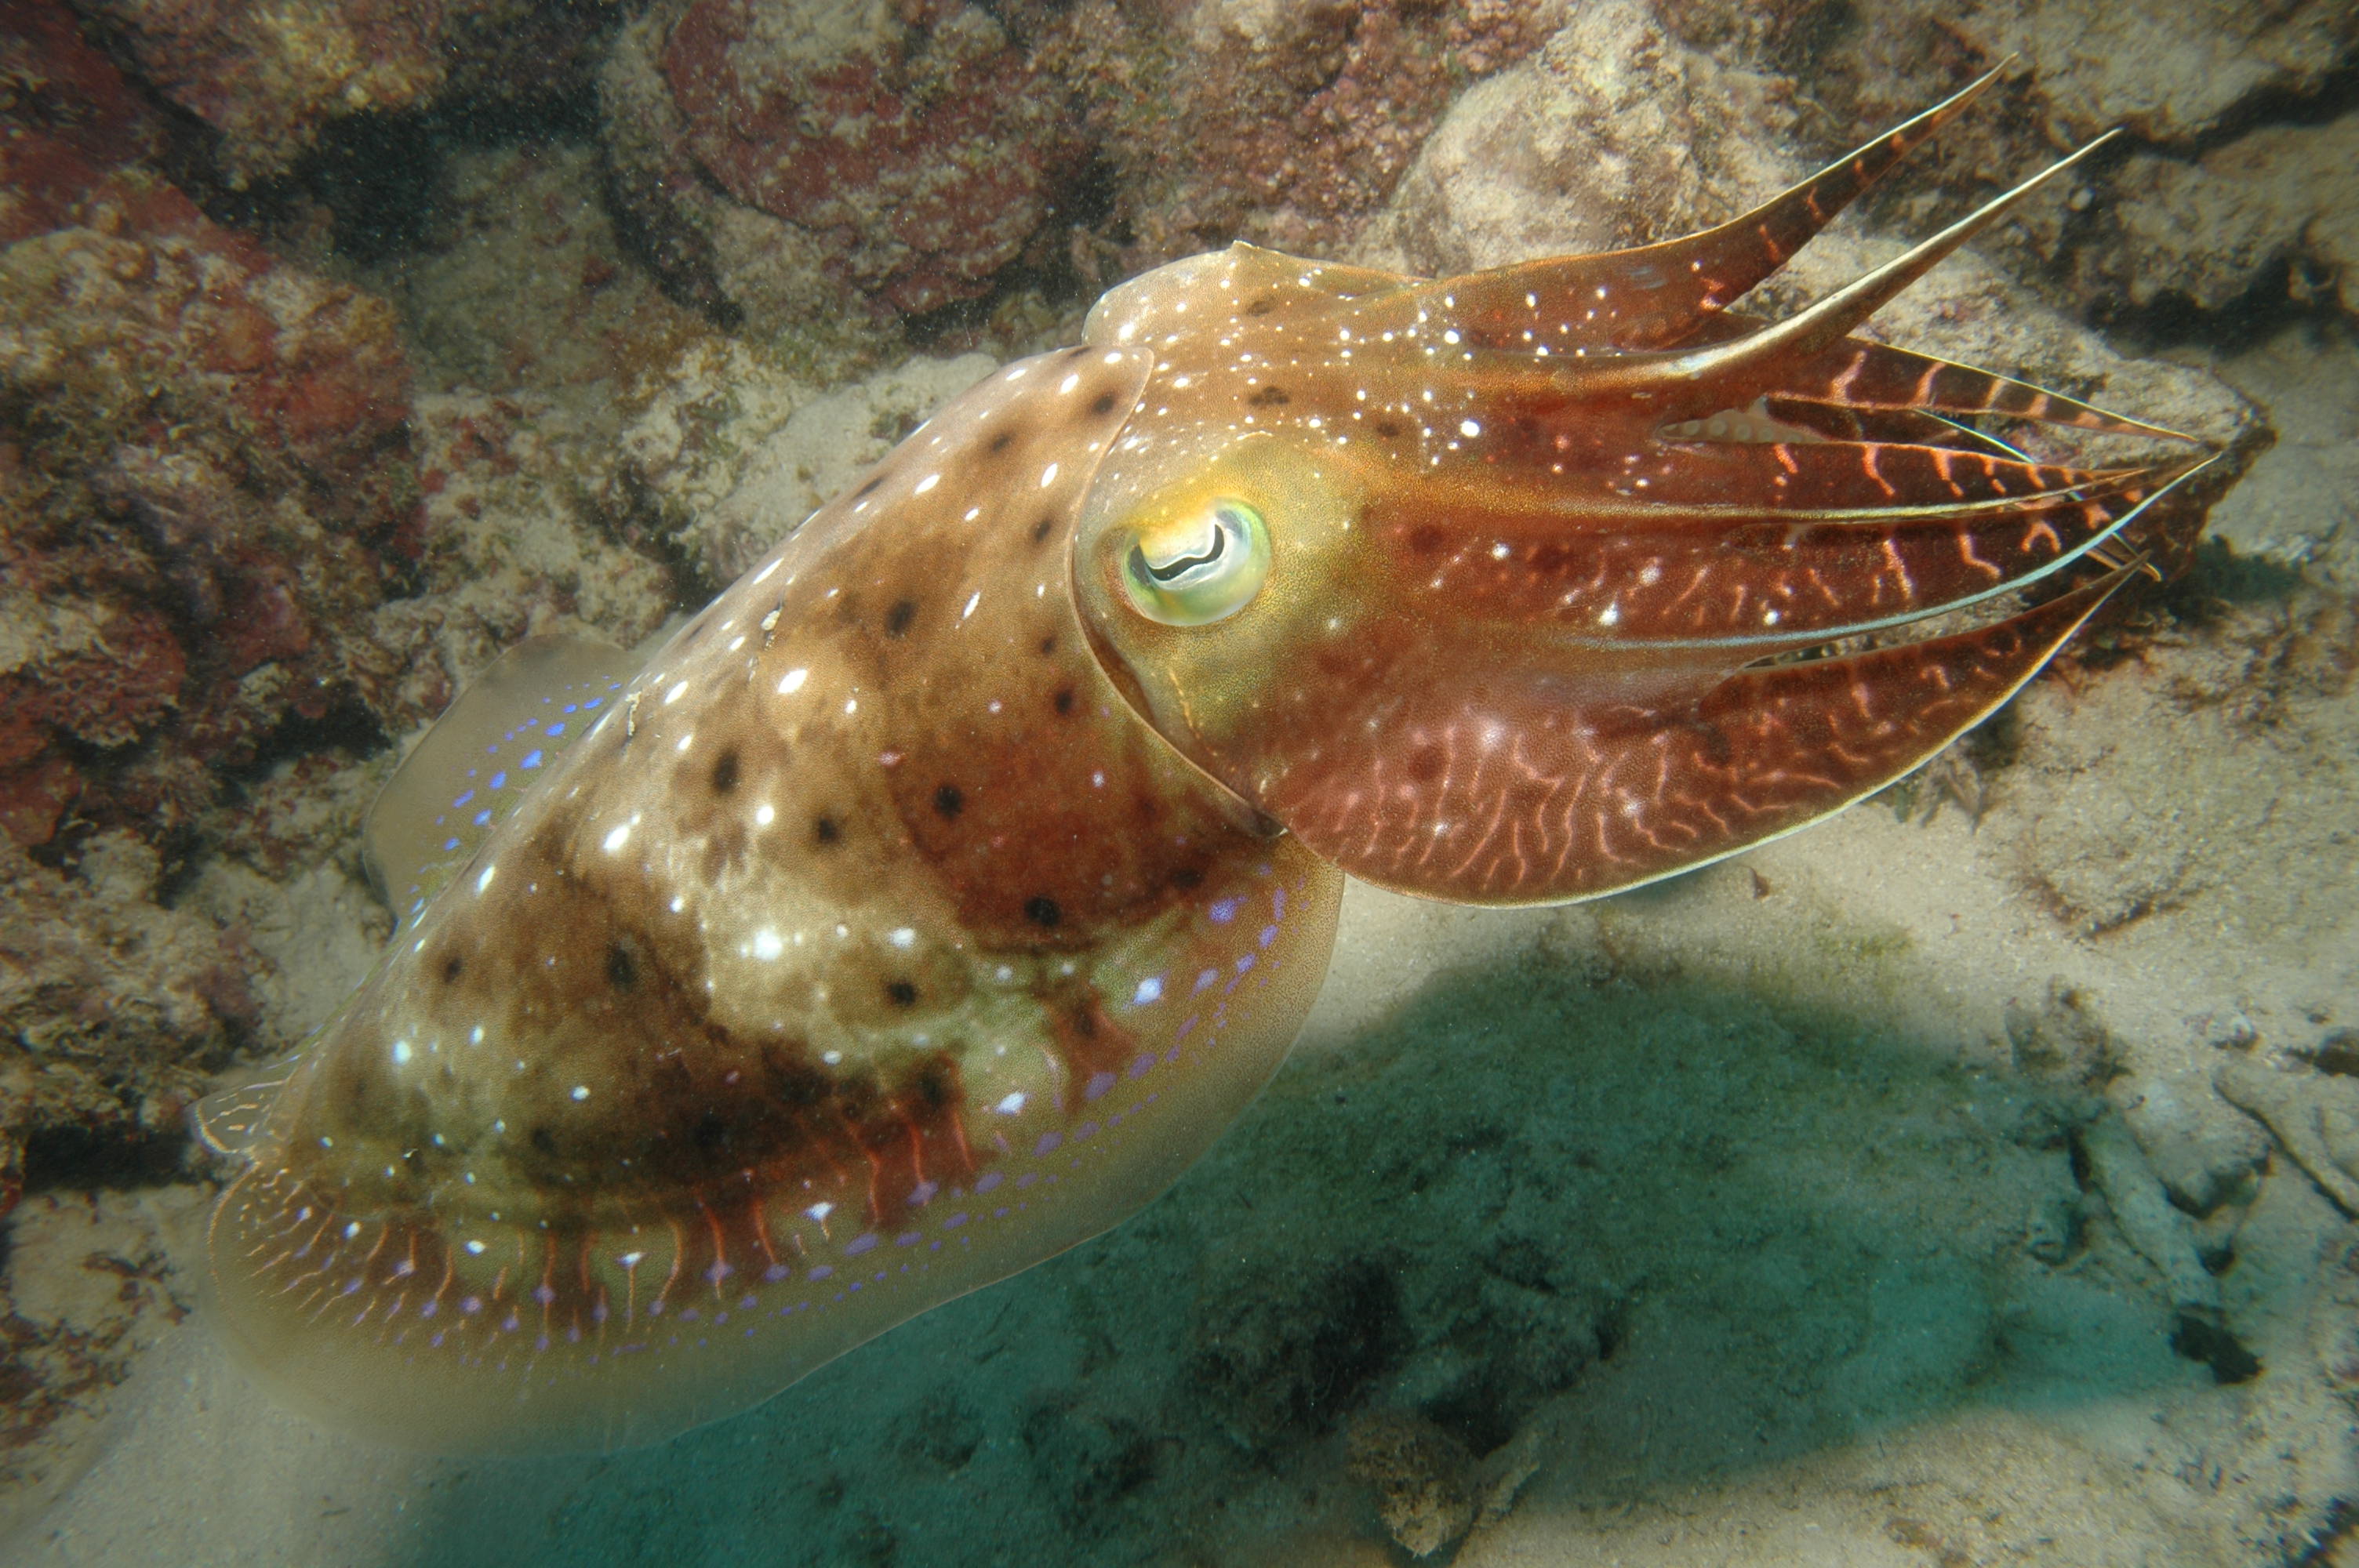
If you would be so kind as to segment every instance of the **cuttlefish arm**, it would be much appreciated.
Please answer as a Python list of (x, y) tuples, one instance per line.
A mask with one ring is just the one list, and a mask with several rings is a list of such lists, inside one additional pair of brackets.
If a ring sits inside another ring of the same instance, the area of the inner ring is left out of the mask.
[[(1667, 876), (1807, 826), (1900, 777), (2007, 700), (2125, 579), (2136, 524), (2209, 460), (2175, 433), (2012, 378), (1850, 336), (1875, 309), (2092, 149), (2086, 147), (1856, 281), (1782, 320), (1753, 321), (1725, 309), (1875, 178), (1984, 89), (1988, 79), (1729, 225), (1643, 250), (1541, 262), (1456, 278), (1330, 288), (1323, 267), (1244, 247), (1164, 269), (1110, 295), (1091, 317), (1092, 341), (1153, 348), (1157, 373), (1089, 496), (1074, 554), (1075, 585), (1098, 652), (1136, 707), (1191, 761), (1322, 856), (1379, 884), (1459, 902), (1521, 904), (1593, 896)], [(2126, 462), (2033, 457), (1976, 420), (2180, 446)], [(1922, 625), (1966, 611), (1978, 624)]]

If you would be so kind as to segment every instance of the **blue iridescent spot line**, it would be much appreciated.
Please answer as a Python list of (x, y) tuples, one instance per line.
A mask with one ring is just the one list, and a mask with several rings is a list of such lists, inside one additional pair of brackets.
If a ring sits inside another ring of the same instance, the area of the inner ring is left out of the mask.
[(492, 812), (487, 808), (477, 814), (473, 820), (474, 825), (480, 827), (487, 825), (491, 819)]
[(507, 775), (504, 770), (494, 774), (488, 786), (495, 791), (504, 788)]
[(473, 799), (475, 791), (470, 789), (455, 798), (452, 804), (453, 808), (463, 808)]
[(446, 851), (454, 851), (460, 847), (461, 841), (458, 838), (453, 837), (445, 840), (442, 849)]
[(585, 700), (581, 707), (585, 710), (593, 709), (601, 706), (604, 699), (601, 697)]
[[(548, 736), (552, 739), (561, 737), (565, 732), (566, 725), (561, 721), (549, 726), (547, 730)], [(571, 712), (574, 709), (569, 707), (567, 711)]]
[(520, 770), (530, 770), (539, 767), (543, 760), (543, 751), (536, 749), (526, 756), (519, 764)]

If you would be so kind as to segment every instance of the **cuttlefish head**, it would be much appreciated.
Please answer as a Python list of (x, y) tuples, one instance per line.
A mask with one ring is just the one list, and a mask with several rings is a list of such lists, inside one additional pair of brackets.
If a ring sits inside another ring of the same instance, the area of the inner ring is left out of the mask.
[[(2136, 521), (2205, 460), (2173, 434), (2007, 378), (1849, 336), (1854, 327), (2067, 161), (1793, 318), (1767, 324), (1727, 311), (1874, 178), (1987, 86), (1989, 78), (1728, 225), (1640, 250), (1541, 262), (1437, 282), (1299, 260), (1244, 245), (1157, 270), (1106, 296), (1087, 326), (1092, 343), (1153, 352), (1153, 375), (1085, 498), (1071, 565), (1093, 646), (1128, 700), (1169, 741), (1253, 810), (1358, 876), (1461, 903), (1522, 903), (1590, 897), (1670, 874), (1802, 827), (1897, 779), (1989, 713), (2034, 673), (2132, 569)], [(2001, 437), (2027, 429), (2181, 445), (2163, 459), (2111, 465), (2038, 459)]]

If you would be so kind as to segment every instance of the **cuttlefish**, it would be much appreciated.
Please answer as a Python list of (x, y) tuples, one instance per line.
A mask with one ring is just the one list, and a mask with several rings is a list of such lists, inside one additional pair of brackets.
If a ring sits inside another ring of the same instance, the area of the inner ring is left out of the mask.
[(643, 662), (590, 643), (531, 641), (500, 660), (419, 745), (371, 816), (367, 847), (399, 917), (383, 962), (297, 1056), (200, 1108), (204, 1138), (240, 1162), (210, 1225), (212, 1313), (242, 1357), (299, 1408), (386, 1439), (449, 1450), (628, 1446), (743, 1410), (896, 1324), (1111, 1227), (1172, 1184), (1274, 1073), (1322, 982), (1344, 874), (1433, 899), (1500, 906), (1585, 899), (1667, 877), (1804, 827), (1899, 778), (2002, 704), (2140, 564), (2134, 523), (2201, 463), (2190, 443), (2111, 467), (2031, 456), (2025, 429), (2179, 442), (2169, 432), (2015, 380), (1850, 335), (1879, 307), (2087, 149), (1805, 309), (1770, 322), (1729, 308), (1990, 78), (1739, 218), (1677, 241), (1431, 281), (1237, 246), (1149, 271), (1096, 303), (1077, 347), (1011, 363), (950, 404)]

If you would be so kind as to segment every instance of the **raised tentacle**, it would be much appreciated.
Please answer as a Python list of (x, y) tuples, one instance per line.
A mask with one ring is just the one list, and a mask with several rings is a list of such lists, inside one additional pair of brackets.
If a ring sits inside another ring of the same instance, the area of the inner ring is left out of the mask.
[(1951, 98), (1850, 152), (1752, 211), (1710, 230), (1633, 250), (1525, 263), (1421, 286), (1400, 296), (1400, 316), (1447, 310), (1469, 341), (1522, 352), (1605, 346), (1626, 350), (1666, 348), (1687, 341), (1699, 324), (1756, 287), (1909, 152), (1930, 139), (1985, 92), (2014, 63), (2011, 56)]
[(1681, 353), (1635, 355), (1593, 372), (1635, 397), (1661, 396), (1685, 404), (1717, 398), (1741, 402), (1774, 389), (1796, 362), (1823, 353), (1964, 243), (1980, 234), (2035, 191), (2114, 140), (2121, 133), (2110, 130), (1902, 254), (1791, 316), (1745, 336)]

